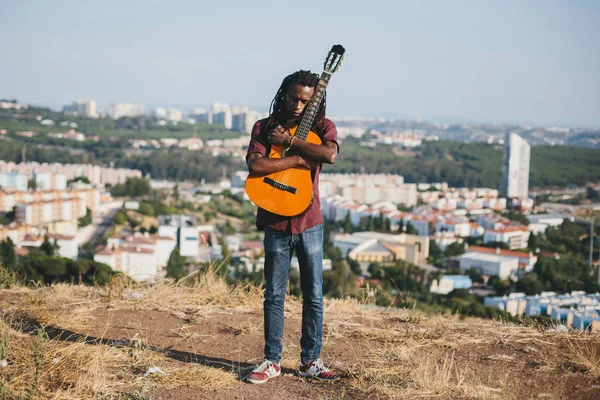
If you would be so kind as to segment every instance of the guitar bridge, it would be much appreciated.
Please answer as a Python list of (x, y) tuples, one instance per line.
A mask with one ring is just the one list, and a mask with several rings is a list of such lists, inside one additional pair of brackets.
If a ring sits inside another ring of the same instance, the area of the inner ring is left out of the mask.
[(288, 185), (281, 183), (276, 181), (271, 178), (265, 177), (263, 181), (267, 184), (275, 188), (280, 190), (290, 192), (288, 193), (296, 194), (297, 189)]

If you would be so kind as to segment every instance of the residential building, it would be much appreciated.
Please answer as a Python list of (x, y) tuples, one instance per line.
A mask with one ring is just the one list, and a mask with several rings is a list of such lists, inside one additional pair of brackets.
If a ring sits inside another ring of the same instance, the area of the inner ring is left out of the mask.
[(0, 241), (4, 241), (9, 238), (10, 238), (12, 242), (16, 244), (22, 241), (28, 235), (39, 236), (42, 232), (39, 228), (22, 223), (14, 222), (4, 225), (0, 225)]
[(484, 244), (492, 242), (503, 242), (508, 244), (510, 249), (513, 250), (527, 247), (530, 233), (526, 226), (511, 226), (504, 228), (487, 230), (484, 234), (483, 240)]
[(26, 175), (14, 172), (9, 173), (0, 173), (0, 189), (15, 189), (19, 191), (26, 192), (28, 189), (28, 179)]
[(194, 258), (198, 257), (198, 253), (200, 245), (200, 237), (201, 227), (197, 225), (197, 221), (194, 216), (178, 215), (160, 216), (159, 219), (158, 235), (175, 239), (179, 248), (181, 257), (182, 256)]
[(527, 252), (507, 250), (496, 248), (496, 249), (487, 247), (477, 246), (466, 246), (466, 253), (483, 254), (492, 254), (500, 257), (509, 258), (517, 258), (518, 260), (519, 273), (524, 273), (533, 271), (534, 266), (538, 259), (532, 252)]
[(507, 279), (517, 274), (519, 266), (519, 259), (516, 257), (511, 258), (499, 256), (500, 255), (481, 253), (466, 253), (458, 257), (459, 265), (461, 270), (467, 271), (473, 268), (477, 270), (484, 275), (493, 276), (497, 276), (503, 279)]
[(13, 162), (9, 162), (0, 160), (0, 173), (16, 173), (24, 175), (29, 179), (34, 179), (35, 175), (45, 172), (50, 172), (56, 174), (63, 174), (67, 180), (73, 180), (78, 177), (85, 177), (89, 179), (91, 184), (104, 186), (106, 183), (113, 185), (123, 183), (129, 178), (135, 177), (139, 178), (142, 177), (141, 171), (137, 170), (108, 168), (89, 164), (70, 164), (30, 162), (17, 164)]
[(600, 330), (600, 294), (596, 294), (586, 293), (582, 291), (574, 291), (569, 294), (558, 294), (554, 292), (543, 292), (539, 295), (526, 296), (524, 293), (513, 293), (508, 296), (485, 297), (483, 305), (497, 307), (509, 313), (514, 316), (521, 316), (525, 315), (530, 316), (547, 315), (558, 323), (565, 325), (581, 331), (589, 331), (596, 332)]
[(65, 174), (60, 173), (45, 172), (35, 173), (34, 177), (36, 184), (36, 190), (66, 190), (67, 186), (67, 180)]
[(155, 235), (137, 233), (132, 235), (115, 235), (109, 238), (107, 242), (107, 246), (94, 255), (94, 260), (109, 265), (114, 271), (121, 271), (134, 279), (142, 281), (152, 280), (164, 276), (166, 266), (171, 253), (177, 244), (174, 238)]
[(437, 280), (433, 280), (430, 289), (431, 293), (447, 294), (454, 290), (459, 289), (470, 289), (472, 286), (472, 280), (468, 276), (462, 275), (445, 275), (439, 280), (439, 284)]
[(66, 235), (55, 233), (48, 233), (47, 236), (50, 242), (58, 246), (57, 252), (59, 256), (76, 260), (78, 257), (79, 248), (74, 236)]
[(375, 232), (357, 232), (350, 234), (344, 234), (336, 235), (334, 239), (334, 246), (340, 248), (343, 256), (347, 256), (359, 262), (394, 262), (398, 260), (403, 260), (414, 264), (421, 265), (425, 263), (429, 253), (429, 238), (415, 235), (399, 234), (395, 235)]

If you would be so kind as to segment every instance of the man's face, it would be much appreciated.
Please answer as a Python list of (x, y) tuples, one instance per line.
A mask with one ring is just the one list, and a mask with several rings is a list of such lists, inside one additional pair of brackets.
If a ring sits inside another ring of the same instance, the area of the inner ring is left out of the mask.
[(312, 96), (314, 91), (314, 87), (304, 86), (296, 84), (291, 87), (287, 94), (285, 103), (286, 111), (288, 118), (293, 119), (300, 117), (303, 112), (305, 107), (310, 100)]

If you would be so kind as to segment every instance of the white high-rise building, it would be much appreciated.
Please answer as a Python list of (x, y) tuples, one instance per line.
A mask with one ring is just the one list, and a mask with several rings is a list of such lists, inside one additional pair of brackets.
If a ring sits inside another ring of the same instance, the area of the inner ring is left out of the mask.
[(503, 194), (508, 198), (528, 198), (528, 191), (530, 164), (530, 146), (525, 140), (515, 133), (509, 133), (506, 138), (504, 156), (502, 190)]
[(177, 122), (182, 120), (183, 115), (181, 110), (172, 108), (168, 108), (166, 111), (166, 118), (167, 120)]
[(167, 112), (164, 108), (160, 107), (156, 107), (152, 112), (152, 115), (157, 118), (160, 119), (165, 119), (167, 116)]
[(111, 103), (109, 107), (109, 115), (114, 119), (118, 119), (122, 117), (131, 117), (140, 115), (144, 114), (144, 108), (142, 105), (129, 103)]
[(96, 102), (92, 100), (87, 101), (83, 100), (76, 100), (70, 105), (63, 107), (63, 112), (68, 113), (72, 113), (76, 115), (91, 118), (98, 118), (97, 107)]
[(212, 124), (217, 124), (224, 125), (228, 129), (232, 129), (232, 113), (231, 108), (228, 104), (224, 103), (212, 103)]
[(205, 123), (212, 124), (212, 112), (206, 112), (208, 111), (202, 108), (196, 108), (190, 111), (190, 118), (194, 119), (196, 122), (201, 123)]

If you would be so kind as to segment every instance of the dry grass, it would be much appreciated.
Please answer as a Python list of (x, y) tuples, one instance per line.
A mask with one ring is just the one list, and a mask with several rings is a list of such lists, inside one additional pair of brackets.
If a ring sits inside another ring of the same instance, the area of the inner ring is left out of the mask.
[(586, 337), (575, 340), (572, 338), (567, 337), (566, 342), (567, 346), (566, 359), (563, 365), (564, 368), (571, 371), (587, 373), (596, 378), (600, 378), (600, 341), (593, 337)]
[[(170, 314), (180, 318), (163, 333), (175, 338), (174, 347), (182, 343), (207, 342), (227, 346), (219, 341), (219, 334), (262, 341), (262, 289), (254, 286), (229, 286), (213, 271), (189, 277), (183, 282), (164, 281), (153, 284), (140, 284), (123, 277), (115, 279), (106, 287), (95, 288), (64, 284), (35, 288), (16, 287), (9, 292), (19, 301), (3, 302), (0, 323), (0, 361), (7, 358), (8, 366), (0, 369), (0, 399), (31, 398), (75, 399), (82, 398), (118, 399), (125, 393), (137, 393), (134, 398), (146, 398), (155, 389), (173, 389), (182, 386), (203, 391), (227, 389), (239, 384), (235, 372), (175, 360), (156, 348), (148, 347), (148, 327), (139, 322), (122, 322), (132, 334), (122, 345), (91, 343), (82, 336), (76, 341), (48, 337), (39, 325), (48, 325), (84, 334), (93, 326), (106, 332), (112, 328), (111, 320), (97, 320), (98, 310), (108, 308), (114, 314), (121, 310), (151, 310)], [(347, 376), (342, 385), (353, 393), (349, 398), (382, 398), (396, 399), (433, 398), (518, 399), (533, 393), (552, 398), (564, 397), (564, 379), (584, 380), (581, 387), (591, 387), (600, 376), (600, 338), (596, 335), (549, 332), (501, 322), (445, 316), (426, 317), (414, 310), (381, 308), (372, 303), (372, 296), (361, 299), (333, 299), (325, 301), (324, 349), (344, 348), (343, 360), (330, 360)], [(297, 369), (298, 343), (285, 339), (281, 366)], [(301, 302), (289, 296), (285, 306), (285, 317), (298, 323), (301, 317)], [(222, 333), (203, 334), (199, 328), (208, 321), (221, 321)], [(166, 373), (144, 374), (152, 367), (157, 367)], [(547, 374), (554, 374), (555, 378), (539, 383)], [(236, 362), (245, 358), (241, 353)], [(320, 398), (330, 398), (330, 392)]]
[[(160, 387), (171, 388), (183, 385), (188, 387), (212, 390), (231, 386), (235, 381), (233, 373), (194, 364), (180, 363), (146, 347), (142, 342), (138, 342), (140, 347), (117, 347), (86, 343), (83, 338), (77, 342), (71, 343), (56, 339), (49, 340), (41, 328), (35, 334), (29, 335), (10, 328), (0, 320), (0, 330), (10, 334), (3, 341), (8, 344), (7, 349), (8, 366), (0, 369), (0, 378), (3, 384), (0, 388), (0, 399), (27, 398), (86, 399), (104, 396), (110, 398), (125, 385), (135, 389)], [(143, 375), (152, 367), (157, 367), (166, 373)]]

